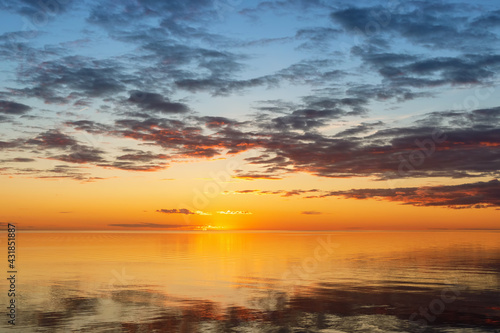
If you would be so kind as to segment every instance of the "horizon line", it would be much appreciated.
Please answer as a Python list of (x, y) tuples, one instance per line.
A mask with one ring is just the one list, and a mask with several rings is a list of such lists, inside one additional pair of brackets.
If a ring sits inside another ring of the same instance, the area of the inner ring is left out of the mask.
[[(313, 230), (301, 229), (300, 230), (294, 229), (243, 229), (201, 230), (191, 229), (193, 230), (150, 230), (152, 229), (146, 230), (129, 229), (125, 230), (111, 229), (30, 229), (32, 228), (25, 229), (16, 227), (16, 231), (29, 232), (87, 232), (85, 233), (94, 232), (104, 232), (111, 233), (115, 232), (144, 233), (144, 232), (151, 233), (158, 232), (156, 233), (175, 232), (298, 232), (296, 233), (305, 232), (428, 232), (451, 231), (500, 231), (500, 228), (455, 228), (451, 229), (445, 228), (410, 229), (317, 229)], [(8, 233), (7, 229), (2, 229), (0, 232)]]

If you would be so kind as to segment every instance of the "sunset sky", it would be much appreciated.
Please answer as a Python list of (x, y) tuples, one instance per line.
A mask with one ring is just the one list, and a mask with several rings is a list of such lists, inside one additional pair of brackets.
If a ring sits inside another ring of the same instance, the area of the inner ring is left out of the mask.
[(19, 229), (130, 230), (281, 229), (289, 230), (500, 229), (500, 209), (500, 3), (482, 0), (471, 2), (434, 1), (210, 0), (136, 0), (112, 1), (24, 0), (0, 2), (0, 54), (1, 60), (0, 115), (0, 223), (16, 223)]

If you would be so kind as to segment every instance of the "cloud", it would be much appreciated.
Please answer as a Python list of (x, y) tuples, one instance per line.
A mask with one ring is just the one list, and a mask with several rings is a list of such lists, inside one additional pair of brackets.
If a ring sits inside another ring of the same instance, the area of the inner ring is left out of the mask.
[(0, 148), (1, 150), (6, 149), (16, 148), (20, 146), (22, 143), (17, 140), (15, 140), (13, 141), (8, 142), (4, 141), (0, 141)]
[(270, 174), (266, 174), (262, 173), (263, 174), (251, 173), (247, 173), (239, 172), (234, 178), (238, 179), (251, 180), (261, 179), (274, 180), (282, 179), (282, 177), (275, 175)]
[(384, 102), (394, 100), (397, 102), (403, 102), (424, 97), (434, 97), (434, 94), (428, 91), (413, 91), (411, 88), (398, 86), (389, 81), (378, 85), (366, 84), (357, 84), (347, 89), (346, 94), (368, 101), (369, 100), (374, 100)]
[(420, 187), (416, 187), (385, 189), (355, 189), (344, 191), (332, 191), (318, 196), (315, 198), (322, 198), (334, 196), (340, 196), (345, 198), (362, 199), (375, 199), (399, 202), (407, 205), (431, 207), (432, 206), (453, 208), (454, 209), (479, 208), (500, 207), (500, 181), (494, 179), (488, 182), (480, 182), (457, 185), (448, 185)]
[(135, 161), (145, 162), (149, 162), (158, 159), (167, 159), (168, 157), (167, 155), (161, 154), (155, 154), (149, 151), (147, 152), (139, 152), (135, 151), (134, 153), (122, 155), (117, 157), (118, 160)]
[(25, 143), (26, 147), (37, 146), (37, 148), (41, 153), (45, 150), (54, 150), (54, 149), (65, 152), (63, 154), (53, 155), (51, 152), (48, 156), (49, 159), (53, 159), (71, 163), (91, 163), (96, 164), (105, 160), (103, 156), (105, 153), (103, 150), (81, 144), (74, 138), (57, 130), (50, 130), (39, 134), (37, 137), (27, 140)]
[(256, 145), (257, 138), (252, 138), (248, 135), (233, 128), (225, 128), (220, 130), (217, 134), (211, 135), (203, 133), (203, 128), (193, 125), (188, 124), (182, 121), (166, 119), (149, 118), (142, 121), (131, 119), (123, 119), (116, 122), (117, 127), (114, 133), (121, 135), (125, 137), (147, 142), (151, 142), (165, 149), (168, 149), (172, 158), (210, 158), (221, 154), (226, 151), (230, 153), (235, 153), (247, 150)]
[(113, 128), (107, 125), (101, 124), (97, 122), (89, 120), (79, 120), (75, 121), (69, 121), (65, 122), (65, 125), (71, 126), (77, 130), (84, 131), (85, 131), (92, 134), (103, 134), (113, 130)]
[(175, 224), (170, 224), (150, 223), (142, 222), (140, 223), (126, 223), (108, 224), (108, 226), (115, 227), (136, 228), (149, 228), (168, 229), (183, 228), (187, 228), (198, 227), (198, 225)]
[(0, 100), (0, 113), (6, 114), (9, 115), (21, 115), (26, 113), (31, 110), (31, 107), (30, 107), (26, 105), (14, 102), (4, 100)]
[[(333, 21), (337, 23), (347, 31), (365, 36), (369, 38), (382, 35), (394, 38), (400, 37), (412, 43), (432, 48), (444, 49), (442, 48), (474, 51), (479, 47), (484, 47), (486, 43), (495, 41), (497, 36), (482, 27), (485, 18), (481, 11), (471, 5), (454, 3), (436, 4), (422, 1), (409, 3), (405, 5), (399, 5), (392, 9), (376, 6), (359, 8), (353, 7), (333, 11), (330, 16)], [(495, 21), (496, 17), (490, 16), (487, 20)], [(476, 18), (469, 21), (469, 17)]]
[(212, 214), (201, 211), (191, 211), (188, 209), (158, 209), (160, 210), (156, 210), (156, 212), (167, 214), (174, 214), (193, 215), (210, 215)]
[(147, 172), (154, 172), (166, 169), (169, 165), (166, 163), (153, 163), (141, 164), (137, 164), (130, 162), (115, 161), (111, 163), (98, 164), (100, 166), (113, 168), (128, 171)]
[[(280, 179), (294, 173), (305, 173), (322, 177), (371, 177), (376, 179), (441, 177), (458, 178), (499, 176), (499, 107), (489, 107), (468, 112), (447, 109), (430, 113), (406, 126), (372, 121), (357, 122), (351, 127), (353, 117), (366, 117), (377, 102), (400, 103), (423, 97), (436, 97), (445, 85), (483, 85), (494, 83), (500, 70), (500, 58), (496, 49), (499, 12), (464, 3), (434, 3), (417, 1), (381, 6), (358, 4), (356, 8), (346, 1), (333, 4), (322, 1), (272, 1), (256, 3), (253, 8), (232, 8), (235, 17), (264, 12), (303, 18), (314, 14), (314, 20), (302, 20), (291, 30), (277, 36), (240, 40), (233, 34), (220, 35), (209, 24), (221, 16), (220, 4), (209, 0), (172, 1), (146, 0), (138, 2), (112, 3), (97, 1), (83, 5), (87, 10), (85, 37), (70, 40), (94, 43), (109, 42), (119, 50), (92, 57), (89, 52), (76, 52), (59, 41), (37, 46), (29, 40), (46, 32), (10, 32), (0, 35), (0, 56), (16, 64), (10, 69), (14, 84), (0, 92), (0, 121), (18, 121), (19, 138), (7, 133), (0, 143), (1, 152), (21, 151), (27, 160), (43, 158), (135, 172), (164, 170), (175, 163), (203, 159), (221, 159), (252, 150), (257, 155), (246, 159), (245, 170), (237, 170), (234, 178), (267, 180)], [(228, 116), (234, 111), (227, 109), (207, 115), (192, 107), (205, 98), (196, 93), (205, 92), (215, 96), (236, 95), (253, 88), (270, 88), (270, 100), (257, 102), (248, 100), (256, 113), (244, 117)], [(260, 53), (280, 42), (287, 42), (286, 47), (301, 49), (287, 62), (267, 63)], [(17, 4), (0, 1), (0, 8), (23, 15), (39, 11), (40, 4), (30, 1)], [(13, 164), (7, 172), (54, 177), (54, 171), (25, 168)], [(94, 147), (78, 140), (86, 133), (98, 134), (110, 139), (105, 145)], [(305, 96), (280, 97), (287, 85), (299, 85)], [(48, 129), (48, 121), (58, 121), (63, 116), (62, 124), (80, 133)], [(433, 131), (438, 126), (446, 136), (446, 140), (430, 146)], [(359, 30), (366, 32), (346, 49), (341, 43)], [(31, 109), (22, 99), (44, 101), (46, 109)], [(56, 175), (79, 179), (82, 169), (69, 169)], [(87, 106), (84, 112), (60, 111), (69, 106)], [(372, 35), (363, 30), (374, 22), (380, 27)], [(123, 150), (131, 141), (145, 150)], [(301, 195), (306, 192), (278, 192), (283, 196)], [(264, 66), (252, 76), (255, 64)], [(64, 13), (71, 7), (61, 6), (59, 13)], [(317, 19), (321, 14), (328, 22)]]
[(203, 121), (206, 127), (212, 129), (218, 129), (222, 127), (229, 126), (239, 125), (243, 123), (224, 117), (210, 116), (206, 116), (204, 117), (200, 117), (199, 120)]
[[(500, 118), (500, 107), (463, 111), (436, 111), (424, 115), (407, 127), (391, 127), (381, 122), (365, 122), (334, 134), (325, 134), (315, 130), (316, 126), (327, 124), (332, 115), (329, 110), (360, 107), (365, 101), (354, 98), (332, 99), (305, 97), (304, 103), (317, 109), (296, 109), (290, 113), (284, 110), (280, 116), (259, 114), (247, 121), (241, 122), (228, 118), (211, 116), (174, 119), (148, 117), (143, 119), (131, 118), (117, 119), (113, 125), (106, 125), (93, 121), (66, 122), (68, 126), (85, 132), (135, 140), (142, 144), (155, 147), (155, 151), (127, 149), (113, 157), (108, 152), (79, 143), (75, 138), (57, 130), (45, 131), (30, 139), (13, 142), (0, 142), (0, 148), (7, 149), (13, 148), (30, 149), (37, 147), (33, 157), (46, 157), (73, 163), (90, 163), (98, 166), (133, 171), (154, 171), (164, 169), (172, 163), (184, 160), (220, 157), (252, 150), (260, 151), (256, 156), (246, 158), (246, 170), (235, 170), (234, 178), (251, 180), (260, 179), (281, 179), (288, 174), (302, 172), (324, 177), (375, 177), (379, 179), (438, 177), (460, 178), (485, 176), (498, 177), (500, 130), (497, 125)], [(62, 151), (56, 154), (54, 150)]]
[(157, 212), (168, 214), (180, 214), (191, 215), (195, 215), (196, 213), (191, 211), (187, 209), (161, 209), (156, 211)]
[(2, 162), (6, 162), (23, 163), (30, 163), (36, 161), (35, 159), (29, 158), (15, 157), (17, 158), (2, 160)]
[(115, 161), (109, 163), (105, 163), (97, 164), (100, 166), (116, 168), (121, 170), (136, 171), (152, 172), (167, 168), (169, 163), (163, 162), (158, 162), (171, 158), (167, 155), (154, 153), (150, 151), (144, 151), (133, 149), (125, 149), (126, 154), (122, 155), (116, 157)]
[(76, 144), (71, 147), (71, 148), (69, 153), (60, 155), (51, 156), (50, 158), (66, 162), (75, 163), (96, 163), (104, 161), (104, 158), (101, 156), (105, 153), (102, 150), (82, 145)]
[[(330, 113), (305, 110), (278, 117), (257, 117), (251, 123), (239, 124), (230, 119), (222, 117), (195, 118), (196, 126), (186, 121), (151, 118), (142, 120), (124, 119), (117, 121), (112, 134), (154, 144), (168, 151), (169, 159), (209, 158), (228, 153), (236, 153), (254, 149), (261, 149), (262, 153), (246, 160), (248, 166), (257, 166), (261, 169), (235, 170), (235, 179), (281, 179), (288, 173), (305, 172), (324, 177), (357, 177), (374, 176), (380, 179), (418, 177), (451, 177), (458, 178), (484, 176), (496, 176), (498, 172), (497, 164), (500, 157), (495, 147), (500, 144), (500, 130), (495, 126), (500, 116), (500, 108), (474, 110), (470, 112), (454, 111), (431, 112), (408, 127), (384, 128), (385, 124), (381, 122), (365, 123), (332, 135), (327, 135), (312, 131), (313, 124), (322, 121)], [(305, 103), (326, 108), (342, 105), (359, 106), (361, 102), (355, 99), (338, 100), (309, 98)], [(122, 155), (117, 162), (129, 162), (125, 159), (164, 159), (158, 155), (142, 153), (136, 156), (129, 154)], [(283, 127), (270, 125), (278, 119), (287, 121)], [(209, 135), (200, 125), (218, 132)], [(301, 122), (306, 125), (294, 125), (294, 121)], [(246, 131), (251, 125), (254, 130)], [(92, 125), (90, 132), (97, 126)], [(440, 137), (437, 143), (435, 135)]]
[(379, 122), (369, 123), (362, 123), (359, 125), (350, 128), (340, 132), (335, 135), (337, 137), (347, 137), (365, 134), (370, 131), (374, 130), (375, 128), (383, 126), (385, 124), (381, 121), (377, 121)]
[(135, 90), (130, 92), (129, 102), (136, 104), (144, 111), (151, 111), (169, 114), (181, 113), (185, 113), (189, 110), (186, 105), (181, 103), (171, 102), (160, 94), (146, 92)]
[(106, 1), (99, 1), (95, 3), (87, 20), (92, 23), (101, 25), (109, 29), (117, 27), (128, 26), (133, 22), (153, 17), (166, 19), (171, 17), (176, 19), (181, 22), (211, 21), (217, 16), (217, 9), (212, 0), (199, 0), (171, 1), (147, 0), (135, 3), (131, 2), (112, 4)]
[(31, 98), (39, 98), (50, 104), (55, 103), (64, 104), (84, 98), (107, 97), (125, 90), (125, 81), (131, 81), (130, 76), (124, 73), (119, 63), (115, 61), (110, 61), (100, 60), (78, 56), (70, 56), (52, 60), (46, 61), (41, 64), (35, 62), (27, 65), (32, 66), (24, 71), (19, 79), (28, 86), (21, 88), (10, 88), (19, 95)]
[[(114, 161), (109, 161), (110, 158), (106, 152), (100, 149), (81, 144), (72, 137), (57, 130), (51, 130), (40, 134), (34, 138), (26, 141), (26, 146), (29, 147), (35, 145), (43, 152), (44, 149), (57, 149), (65, 153), (55, 155), (51, 153), (47, 154), (47, 158), (72, 163), (84, 164), (89, 163), (97, 166), (132, 171), (156, 171), (167, 167), (168, 163), (159, 163), (155, 161), (169, 159), (167, 155), (128, 149), (126, 154), (117, 156)], [(107, 133), (102, 130), (108, 127), (92, 122), (83, 122), (69, 122), (68, 125), (76, 125), (77, 129), (85, 130), (92, 134), (101, 133)]]
[(240, 190), (234, 191), (228, 192), (230, 191), (225, 191), (224, 194), (244, 194), (265, 195), (281, 195), (281, 197), (287, 197), (298, 196), (304, 194), (321, 192), (317, 189), (306, 190), (302, 190), (296, 189), (298, 190), (272, 190), (274, 191), (268, 190)]
[(306, 215), (320, 215), (324, 214), (322, 212), (314, 211), (302, 211), (301, 214)]
[(490, 29), (494, 27), (500, 26), (500, 10), (495, 10), (497, 11), (490, 11), (487, 13), (475, 18), (470, 24), (472, 27), (480, 29)]
[[(345, 72), (337, 69), (334, 62), (328, 59), (320, 60), (303, 60), (270, 74), (246, 79), (236, 79), (231, 75), (213, 75), (202, 77), (182, 78), (175, 81), (176, 87), (193, 93), (200, 92), (209, 92), (214, 96), (226, 96), (236, 92), (240, 92), (252, 88), (262, 87), (273, 88), (279, 87), (281, 83), (299, 84), (325, 84), (329, 82), (335, 82), (345, 75)], [(240, 69), (235, 66), (234, 70), (231, 74), (237, 73)], [(224, 68), (227, 68), (227, 64), (223, 64)]]
[(18, 2), (4, 1), (0, 1), (0, 8), (7, 11), (14, 12), (24, 16), (29, 17), (33, 20), (40, 20), (42, 16), (44, 20), (49, 18), (66, 12), (70, 9), (73, 4), (71, 1), (54, 1), (49, 3), (45, 3), (36, 1), (30, 1), (30, 0)]
[[(200, 211), (191, 211), (187, 209), (161, 209), (156, 211), (157, 212), (167, 214), (174, 214), (195, 215), (210, 215), (212, 214), (206, 212)], [(252, 214), (251, 212), (243, 211), (232, 211), (229, 210), (225, 211), (217, 211), (216, 214), (233, 215), (247, 215)]]
[(327, 27), (316, 27), (312, 28), (306, 28), (300, 29), (295, 33), (295, 38), (299, 40), (305, 40), (299, 47), (301, 49), (307, 49), (316, 51), (322, 48), (327, 48), (328, 43), (335, 39), (339, 37), (343, 30)]
[[(272, 112), (271, 115), (263, 114), (259, 114), (259, 126), (269, 130), (285, 132), (290, 131), (296, 131), (313, 132), (332, 123), (333, 120), (337, 120), (347, 116), (364, 116), (367, 112), (366, 106), (369, 100), (358, 97), (335, 98), (318, 95), (302, 96), (303, 103), (299, 104), (287, 104), (280, 100), (263, 101), (259, 104), (267, 104), (267, 106), (261, 106), (256, 109), (263, 111)], [(273, 114), (277, 112), (281, 114), (277, 117)]]
[(228, 215), (252, 215), (253, 213), (246, 211), (232, 211), (229, 210), (225, 211), (217, 211), (217, 214)]
[(78, 166), (61, 165), (57, 165), (47, 169), (23, 168), (4, 168), (0, 169), (0, 174), (10, 176), (17, 176), (33, 178), (37, 179), (54, 180), (68, 179), (78, 181), (85, 183), (94, 182), (98, 180), (103, 180), (107, 178), (92, 176), (91, 172), (83, 172), (84, 169)]
[(29, 145), (33, 145), (40, 146), (44, 148), (65, 148), (77, 145), (77, 141), (71, 137), (57, 130), (50, 130), (40, 134), (36, 137), (25, 142)]
[[(339, 137), (310, 133), (302, 134), (286, 132), (276, 133), (268, 140), (261, 143), (267, 152), (247, 160), (251, 164), (261, 164), (267, 168), (264, 173), (258, 173), (259, 179), (294, 172), (304, 172), (325, 177), (375, 176), (380, 179), (418, 177), (450, 177), (457, 178), (487, 176), (496, 177), (499, 173), (496, 166), (500, 160), (500, 156), (497, 147), (500, 143), (500, 129), (496, 128), (494, 123), (489, 124), (469, 124), (469, 127), (446, 126), (441, 127), (427, 126), (415, 126), (385, 129), (381, 129), (370, 135), (362, 137)], [(489, 119), (494, 119), (499, 112), (495, 108), (473, 113), (478, 120), (480, 114)], [(237, 178), (244, 175), (237, 172)]]
[[(366, 47), (353, 47), (353, 54), (358, 55), (365, 63), (380, 74), (383, 79), (387, 80), (390, 84), (403, 93), (398, 93), (400, 100), (409, 99), (411, 95), (404, 98), (404, 94), (410, 94), (412, 93), (403, 87), (420, 88), (430, 88), (443, 85), (472, 84), (488, 83), (495, 77), (497, 72), (500, 67), (500, 56), (493, 54), (471, 54), (452, 57), (442, 57), (423, 56), (418, 57), (414, 55), (381, 52), (365, 46)], [(395, 95), (395, 92), (388, 93)], [(417, 92), (415, 96), (420, 96)]]

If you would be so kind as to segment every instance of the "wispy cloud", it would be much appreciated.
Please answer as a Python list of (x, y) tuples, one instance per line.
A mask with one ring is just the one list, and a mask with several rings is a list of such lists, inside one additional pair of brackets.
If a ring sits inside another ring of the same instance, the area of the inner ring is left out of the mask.
[(324, 213), (317, 211), (302, 211), (301, 214), (306, 215), (321, 215)]
[(229, 210), (225, 211), (217, 211), (217, 214), (228, 215), (252, 215), (253, 213), (246, 211), (232, 211)]
[(188, 228), (193, 228), (200, 227), (197, 225), (175, 224), (149, 223), (144, 222), (140, 223), (126, 223), (108, 224), (108, 226), (114, 227), (135, 228), (146, 228), (167, 229)]
[(174, 214), (193, 215), (211, 215), (211, 214), (201, 211), (192, 211), (188, 209), (158, 209), (160, 210), (156, 210), (156, 212), (167, 214)]

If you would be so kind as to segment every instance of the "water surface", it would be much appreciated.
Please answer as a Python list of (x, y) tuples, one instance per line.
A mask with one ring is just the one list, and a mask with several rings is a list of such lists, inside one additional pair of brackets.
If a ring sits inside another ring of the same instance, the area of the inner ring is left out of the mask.
[[(113, 232), (20, 232), (18, 233), (17, 324), (13, 330), (4, 319), (0, 327), (21, 332), (496, 332), (500, 325), (500, 233), (479, 231), (455, 232), (188, 232), (143, 233)], [(7, 304), (8, 298), (5, 292), (0, 295), (3, 304)], [(6, 280), (2, 280), (2, 291), (7, 289)]]

